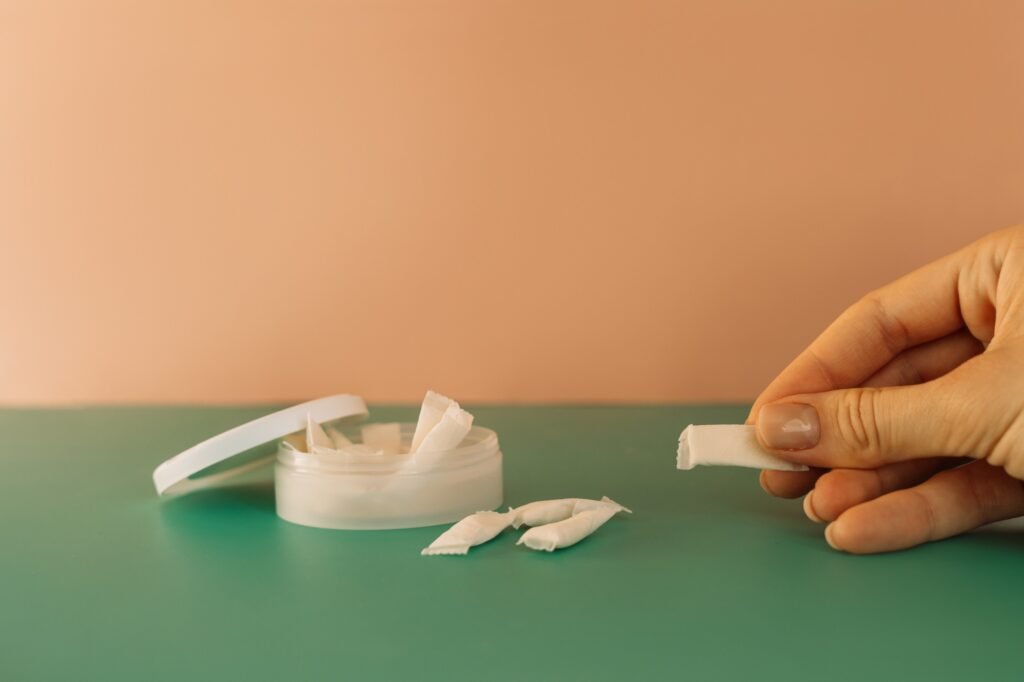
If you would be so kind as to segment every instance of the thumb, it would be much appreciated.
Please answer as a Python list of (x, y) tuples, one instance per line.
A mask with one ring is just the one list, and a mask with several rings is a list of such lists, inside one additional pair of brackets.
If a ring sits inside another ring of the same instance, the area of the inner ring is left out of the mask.
[(910, 386), (875, 388), (859, 388), (793, 396), (763, 406), (757, 414), (757, 436), (762, 445), (789, 461), (819, 467), (844, 468), (871, 468), (895, 461), (922, 457), (968, 455), (962, 442), (958, 444), (953, 432), (958, 420), (956, 401), (943, 400), (935, 382)]

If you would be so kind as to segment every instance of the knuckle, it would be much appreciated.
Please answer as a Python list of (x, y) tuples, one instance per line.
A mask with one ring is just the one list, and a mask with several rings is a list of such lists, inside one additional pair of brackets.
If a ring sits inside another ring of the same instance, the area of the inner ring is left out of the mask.
[(878, 396), (880, 392), (876, 389), (866, 388), (847, 391), (841, 400), (837, 401), (834, 422), (843, 441), (852, 453), (867, 461), (875, 460), (881, 452), (882, 439), (878, 423)]
[(977, 443), (973, 444), (973, 449), (978, 457), (983, 458), (991, 464), (1003, 468), (1009, 473), (1019, 478), (1024, 471), (1024, 425), (1024, 416), (1018, 412), (1004, 419), (1001, 423), (986, 429), (979, 426), (970, 431), (977, 433), (987, 433), (988, 438), (976, 438)]
[(912, 335), (905, 323), (897, 317), (892, 314), (886, 302), (889, 296), (885, 288), (874, 291), (864, 296), (859, 305), (866, 311), (868, 318), (872, 320), (879, 340), (891, 356), (895, 356), (911, 344)]
[(964, 502), (962, 507), (969, 514), (974, 516), (973, 523), (979, 525), (987, 520), (997, 518), (999, 491), (984, 464), (980, 466), (974, 466), (964, 467), (964, 488), (963, 492)]
[[(942, 454), (958, 454), (986, 460), (991, 464), (1005, 468), (1024, 456), (1024, 411), (1017, 388), (1017, 383), (1013, 378), (1017, 367), (1000, 362), (974, 363), (967, 373), (961, 372), (956, 381), (951, 374), (932, 382), (938, 406), (947, 419), (941, 420), (937, 426), (949, 452)], [(989, 360), (997, 360), (996, 356), (1005, 354), (996, 350)]]
[(815, 349), (812, 347), (807, 349), (807, 355), (812, 365), (819, 374), (825, 385), (831, 388), (835, 388), (840, 386), (841, 382), (834, 372)]
[(921, 492), (919, 488), (913, 488), (906, 490), (908, 494), (917, 501), (915, 507), (920, 517), (920, 525), (923, 531), (924, 541), (932, 541), (941, 537), (939, 530), (939, 518), (933, 502), (932, 498)]

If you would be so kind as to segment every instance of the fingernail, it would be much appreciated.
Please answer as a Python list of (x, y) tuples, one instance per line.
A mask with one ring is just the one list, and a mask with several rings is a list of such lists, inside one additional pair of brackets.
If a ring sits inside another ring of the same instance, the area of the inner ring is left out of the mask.
[(785, 450), (801, 450), (813, 447), (818, 443), (820, 436), (820, 425), (816, 409), (811, 405), (795, 403), (779, 403), (763, 406), (758, 416), (758, 431), (765, 445), (772, 449)]
[(830, 523), (825, 529), (824, 534), (826, 541), (832, 549), (838, 551), (842, 551), (836, 544), (833, 538), (833, 528), (836, 523)]
[(813, 490), (804, 497), (803, 504), (803, 511), (810, 520), (820, 523), (824, 520), (815, 513), (812, 502)]
[(761, 488), (767, 493), (772, 494), (772, 491), (767, 484), (766, 477), (766, 472), (762, 470), (759, 476), (759, 483)]

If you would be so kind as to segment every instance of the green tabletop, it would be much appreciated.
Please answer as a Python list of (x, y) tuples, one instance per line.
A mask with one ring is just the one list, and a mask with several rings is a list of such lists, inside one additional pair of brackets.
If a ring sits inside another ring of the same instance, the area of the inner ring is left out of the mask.
[[(506, 504), (558, 497), (611, 497), (633, 509), (575, 547), (548, 555), (516, 546), (513, 530), (463, 557), (421, 557), (419, 553), (444, 527), (378, 532), (319, 530), (292, 525), (276, 518), (269, 470), (242, 483), (158, 500), (149, 477), (155, 465), (184, 447), (272, 408), (126, 408), (0, 411), (0, 680), (272, 680), (317, 679), (374, 680), (469, 679), (495, 680), (776, 679), (1021, 679), (1024, 647), (1024, 534), (989, 531), (886, 556), (858, 557), (835, 553), (824, 543), (820, 527), (803, 518), (799, 505), (763, 495), (754, 471), (722, 468), (675, 471), (677, 433), (688, 423), (740, 422), (744, 407), (661, 406), (651, 407), (472, 407), (477, 423), (497, 430), (505, 456)], [(414, 420), (415, 407), (370, 408), (373, 420)]]

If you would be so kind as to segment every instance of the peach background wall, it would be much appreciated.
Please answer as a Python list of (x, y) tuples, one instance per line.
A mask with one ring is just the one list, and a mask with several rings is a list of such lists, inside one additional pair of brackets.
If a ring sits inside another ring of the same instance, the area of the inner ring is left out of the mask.
[(0, 0), (0, 403), (287, 400), (349, 390), (376, 400), (416, 400), (430, 386), (468, 401), (644, 401), (749, 399), (840, 310), (863, 292), (993, 229), (1024, 219), (1024, 2), (700, 1), (482, 0), (419, 1)]

